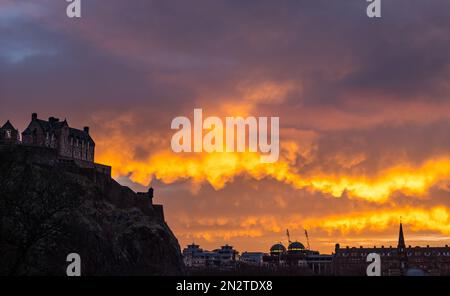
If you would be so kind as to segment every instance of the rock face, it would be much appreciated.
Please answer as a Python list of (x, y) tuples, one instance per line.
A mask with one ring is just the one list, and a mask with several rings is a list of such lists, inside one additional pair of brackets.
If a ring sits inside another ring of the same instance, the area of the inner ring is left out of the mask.
[(81, 275), (179, 275), (184, 273), (179, 243), (164, 221), (162, 206), (153, 206), (149, 200), (143, 198), (126, 187), (122, 186), (106, 175), (68, 163), (59, 163), (51, 150), (22, 146), (0, 147), (0, 275), (66, 275), (66, 269), (70, 263), (65, 261), (69, 253), (78, 253), (81, 258)]

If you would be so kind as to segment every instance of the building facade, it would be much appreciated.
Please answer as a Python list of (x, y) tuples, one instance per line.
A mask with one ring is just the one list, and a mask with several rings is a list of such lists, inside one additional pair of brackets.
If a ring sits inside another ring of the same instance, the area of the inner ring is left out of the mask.
[(287, 249), (282, 243), (274, 244), (270, 249), (270, 254), (263, 256), (263, 264), (271, 268), (280, 269), (288, 269), (292, 271), (302, 271), (302, 274), (317, 275), (332, 275), (332, 256), (321, 254), (317, 251), (306, 249), (301, 242), (290, 242)]
[(226, 269), (235, 268), (238, 257), (238, 252), (234, 250), (232, 246), (226, 245), (212, 251), (208, 251), (201, 249), (199, 245), (191, 244), (186, 247), (182, 252), (183, 256), (183, 260), (185, 264), (188, 268), (207, 269), (211, 268), (214, 269)]
[(242, 263), (254, 266), (262, 266), (263, 264), (263, 258), (266, 254), (262, 252), (243, 252), (239, 258), (239, 261)]
[(22, 144), (45, 147), (56, 149), (60, 157), (69, 159), (80, 160), (90, 162), (94, 162), (95, 148), (95, 143), (89, 134), (89, 127), (86, 127), (82, 130), (76, 129), (69, 126), (66, 120), (62, 121), (55, 117), (51, 117), (47, 120), (38, 119), (37, 113), (33, 113), (29, 124), (22, 134)]
[(357, 247), (349, 247), (341, 248), (339, 244), (336, 244), (335, 251), (333, 258), (333, 267), (335, 275), (348, 276), (365, 276), (369, 263), (366, 262), (368, 254), (373, 253), (380, 255), (381, 261), (381, 275), (385, 276), (432, 275), (450, 275), (450, 249), (447, 244), (445, 247), (418, 247), (406, 246), (403, 231), (403, 225), (400, 224), (398, 243), (396, 247), (387, 247), (383, 246), (370, 248)]

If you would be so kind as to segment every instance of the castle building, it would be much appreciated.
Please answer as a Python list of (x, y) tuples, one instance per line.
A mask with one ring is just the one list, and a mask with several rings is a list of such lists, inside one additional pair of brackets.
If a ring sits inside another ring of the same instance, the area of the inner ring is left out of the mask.
[[(71, 165), (73, 164), (82, 169), (91, 169), (105, 175), (111, 176), (111, 167), (103, 164), (95, 163), (94, 159), (95, 153), (95, 143), (89, 133), (89, 127), (85, 127), (81, 130), (70, 127), (66, 120), (62, 121), (54, 117), (50, 117), (48, 121), (39, 119), (37, 114), (33, 113), (31, 117), (31, 121), (28, 126), (22, 133), (22, 139), (20, 139), (19, 132), (8, 120), (0, 129), (0, 147), (11, 146), (11, 145), (32, 151), (36, 161), (51, 163), (57, 163)], [(144, 196), (149, 197), (154, 195), (150, 192)]]
[(333, 258), (333, 267), (335, 275), (352, 276), (362, 276), (366, 275), (366, 270), (369, 263), (366, 262), (368, 254), (373, 253), (379, 254), (381, 259), (381, 272), (383, 276), (420, 275), (450, 275), (450, 249), (448, 245), (444, 247), (418, 247), (406, 246), (404, 237), (403, 226), (400, 222), (399, 236), (397, 247), (383, 247), (363, 248), (349, 247), (341, 248), (339, 244), (336, 244), (335, 251)]
[(0, 128), (0, 144), (17, 144), (20, 142), (19, 133), (17, 129), (11, 124), (9, 120)]
[(69, 159), (80, 160), (94, 163), (95, 143), (89, 134), (89, 127), (86, 127), (82, 130), (76, 129), (69, 126), (66, 120), (61, 121), (57, 118), (51, 117), (47, 120), (38, 119), (37, 113), (33, 113), (29, 124), (22, 134), (22, 143), (28, 145), (46, 147), (56, 149), (60, 157)]

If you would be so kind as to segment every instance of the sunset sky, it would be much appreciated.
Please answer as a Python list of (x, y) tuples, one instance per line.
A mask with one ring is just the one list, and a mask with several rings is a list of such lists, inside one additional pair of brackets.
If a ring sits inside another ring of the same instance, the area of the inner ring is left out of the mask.
[[(209, 250), (227, 243), (242, 251), (268, 251), (271, 245), (280, 241), (287, 245), (286, 228), (293, 239), (305, 243), (304, 228), (309, 230), (311, 248), (332, 253), (335, 243), (353, 246), (396, 245), (400, 216), (404, 224), (406, 245), (450, 245), (450, 0), (382, 0), (382, 19), (369, 19), (366, 14), (367, 1), (363, 0), (196, 0), (192, 1), (156, 0), (82, 0), (82, 19), (68, 19), (65, 13), (67, 2), (63, 0), (0, 0), (0, 125), (8, 119), (22, 132), (34, 111), (43, 119), (56, 115), (78, 129), (88, 124), (96, 144), (96, 161), (113, 166), (113, 178), (137, 191), (146, 191), (150, 184), (155, 188), (155, 202), (164, 204), (166, 220), (182, 246), (194, 241)], [(192, 118), (194, 108), (202, 108), (205, 116), (280, 116), (280, 160), (272, 164), (261, 164), (256, 153), (171, 153), (171, 120), (178, 115)]]

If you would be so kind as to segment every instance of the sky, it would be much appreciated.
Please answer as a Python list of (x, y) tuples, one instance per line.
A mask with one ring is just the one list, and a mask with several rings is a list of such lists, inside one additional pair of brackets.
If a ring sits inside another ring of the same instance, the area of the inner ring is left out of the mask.
[[(155, 201), (164, 205), (166, 220), (182, 246), (195, 242), (208, 250), (227, 243), (241, 251), (267, 251), (276, 242), (287, 244), (286, 228), (292, 239), (306, 243), (304, 229), (308, 230), (311, 248), (331, 254), (336, 243), (353, 246), (396, 246), (400, 219), (404, 224), (406, 245), (444, 245), (450, 242), (450, 54), (450, 2), (441, 0), (382, 0), (382, 19), (369, 19), (366, 14), (367, 2), (362, 0), (216, 0), (145, 0), (82, 0), (82, 19), (69, 19), (65, 13), (67, 2), (60, 0), (0, 0), (0, 121), (10, 120), (20, 130), (25, 129), (34, 111), (43, 119), (53, 116), (67, 119), (71, 126), (79, 128), (89, 125), (96, 144), (96, 162), (112, 165), (115, 180), (137, 191), (145, 191), (150, 186), (155, 187)], [(171, 120), (178, 116), (192, 117), (194, 108), (202, 108), (205, 116), (280, 117), (280, 158), (275, 164), (261, 164), (256, 153), (172, 153), (170, 143), (174, 131), (170, 129)]]

